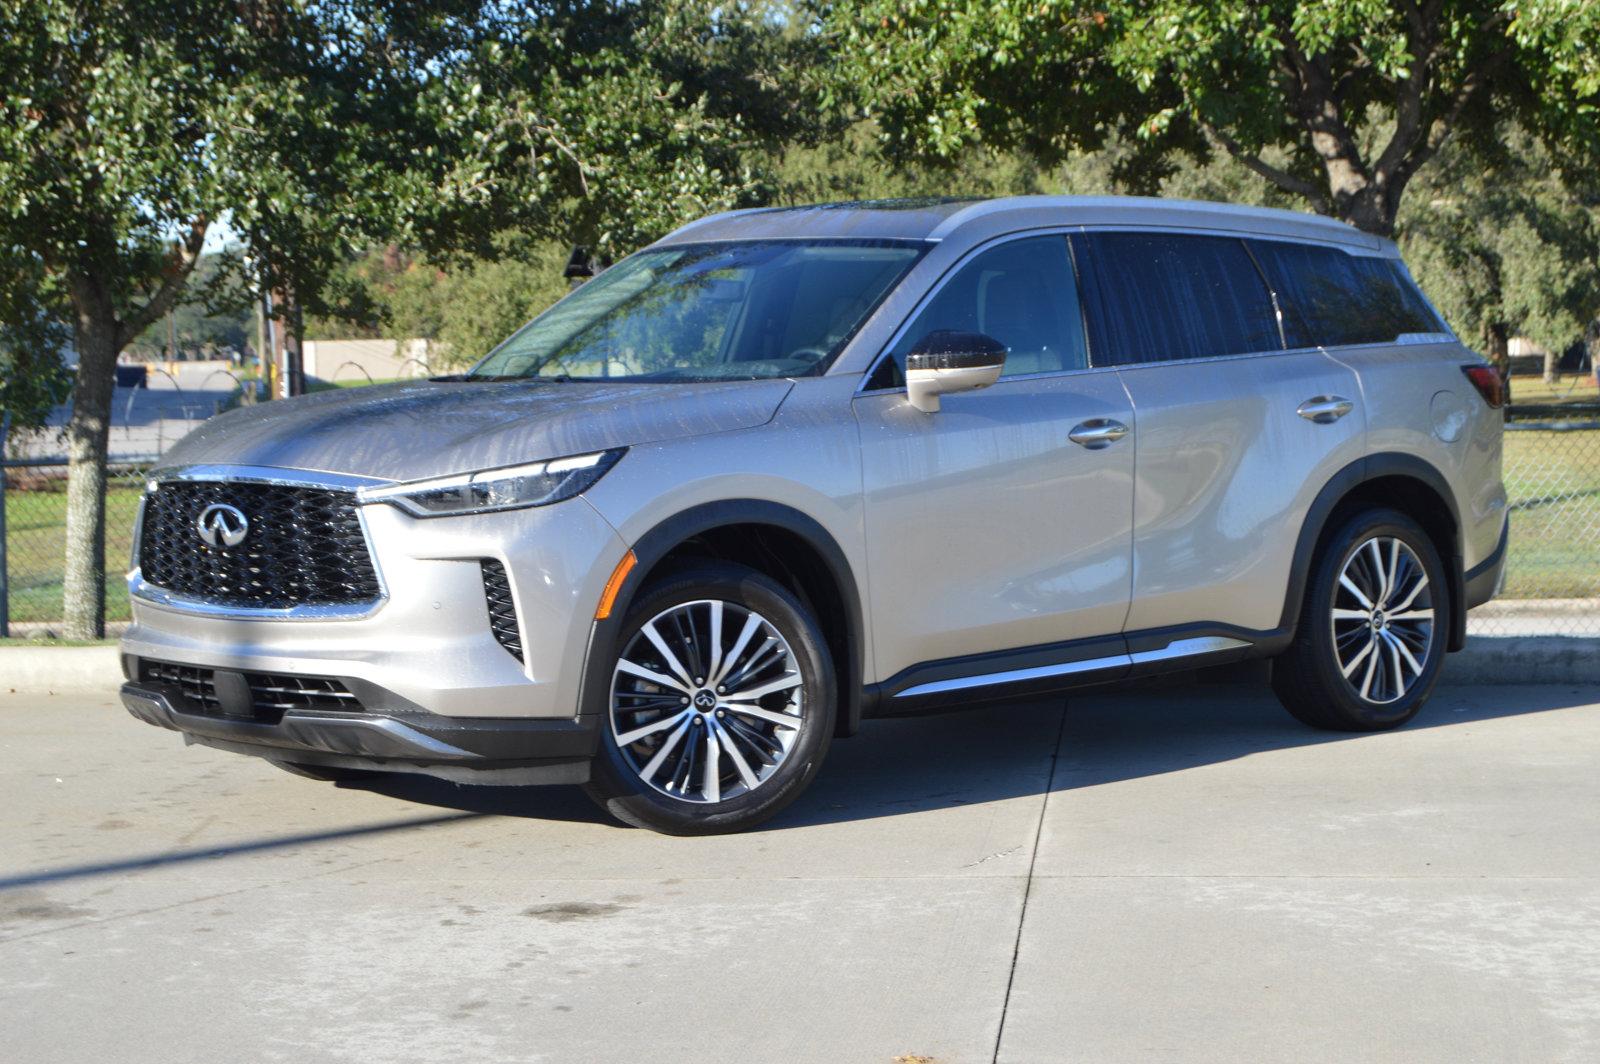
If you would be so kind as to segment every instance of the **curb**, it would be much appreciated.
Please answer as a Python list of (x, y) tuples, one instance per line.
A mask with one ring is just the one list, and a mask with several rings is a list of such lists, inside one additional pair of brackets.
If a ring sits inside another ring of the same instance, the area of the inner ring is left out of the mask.
[(56, 647), (0, 647), (0, 693), (92, 695), (115, 699), (123, 679), (117, 646), (104, 646)]
[(1470, 635), (1462, 652), (1447, 656), (1440, 683), (1490, 685), (1535, 684), (1560, 685), (1600, 683), (1600, 637), (1539, 636), (1494, 636)]
[[(1463, 651), (1447, 657), (1440, 682), (1447, 685), (1600, 684), (1600, 637), (1531, 636), (1496, 637), (1472, 635)], [(123, 678), (116, 646), (87, 647), (0, 647), (0, 693), (93, 695), (114, 698)]]

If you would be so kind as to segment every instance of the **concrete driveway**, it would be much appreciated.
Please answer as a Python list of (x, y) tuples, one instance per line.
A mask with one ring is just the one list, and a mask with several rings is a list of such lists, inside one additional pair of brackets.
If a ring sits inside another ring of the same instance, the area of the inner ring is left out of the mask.
[(1595, 1061), (1600, 1047), (1600, 688), (1443, 688), (1418, 722), (1397, 733), (1349, 738), (1304, 730), (1255, 687), (1192, 686), (1121, 692), (913, 721), (870, 723), (861, 738), (838, 744), (814, 789), (767, 831), (729, 838), (674, 840), (608, 824), (574, 788), (516, 792), (395, 779), (370, 789), (315, 784), (137, 723), (107, 699), (0, 695), (0, 1055), (15, 1061), (546, 1061), (565, 1062), (1406, 1061)]

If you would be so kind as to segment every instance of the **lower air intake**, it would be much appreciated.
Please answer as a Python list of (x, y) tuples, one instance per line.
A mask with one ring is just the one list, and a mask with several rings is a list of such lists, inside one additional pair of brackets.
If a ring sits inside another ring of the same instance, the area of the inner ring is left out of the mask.
[(523, 645), (508, 578), (504, 565), (500, 561), (486, 559), (481, 562), (482, 576), (491, 630), (499, 643), (520, 662), (524, 661)]

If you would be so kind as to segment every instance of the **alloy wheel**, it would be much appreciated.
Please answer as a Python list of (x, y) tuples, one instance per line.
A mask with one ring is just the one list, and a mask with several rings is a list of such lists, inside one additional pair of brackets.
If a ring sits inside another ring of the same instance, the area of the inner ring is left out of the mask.
[(723, 802), (756, 789), (775, 774), (794, 747), (804, 715), (804, 681), (788, 642), (771, 621), (747, 607), (720, 600), (696, 600), (671, 607), (647, 621), (629, 641), (614, 668), (610, 701), (610, 728), (627, 765), (648, 787), (677, 800), (706, 804)]
[(1387, 704), (1401, 699), (1423, 675), (1433, 649), (1436, 612), (1426, 570), (1418, 555), (1401, 538), (1377, 535), (1363, 542), (1348, 556), (1338, 578), (1330, 614), (1334, 648), (1341, 675), (1361, 699), (1374, 704)]

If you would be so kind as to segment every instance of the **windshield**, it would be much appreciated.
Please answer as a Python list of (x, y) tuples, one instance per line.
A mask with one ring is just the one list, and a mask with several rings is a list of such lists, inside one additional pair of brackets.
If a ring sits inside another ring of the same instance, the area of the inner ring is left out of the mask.
[(923, 251), (920, 244), (882, 241), (761, 241), (680, 246), (638, 253), (600, 274), (511, 336), (469, 373), (469, 377), (656, 380), (663, 381), (780, 378), (821, 372), (862, 322)]

